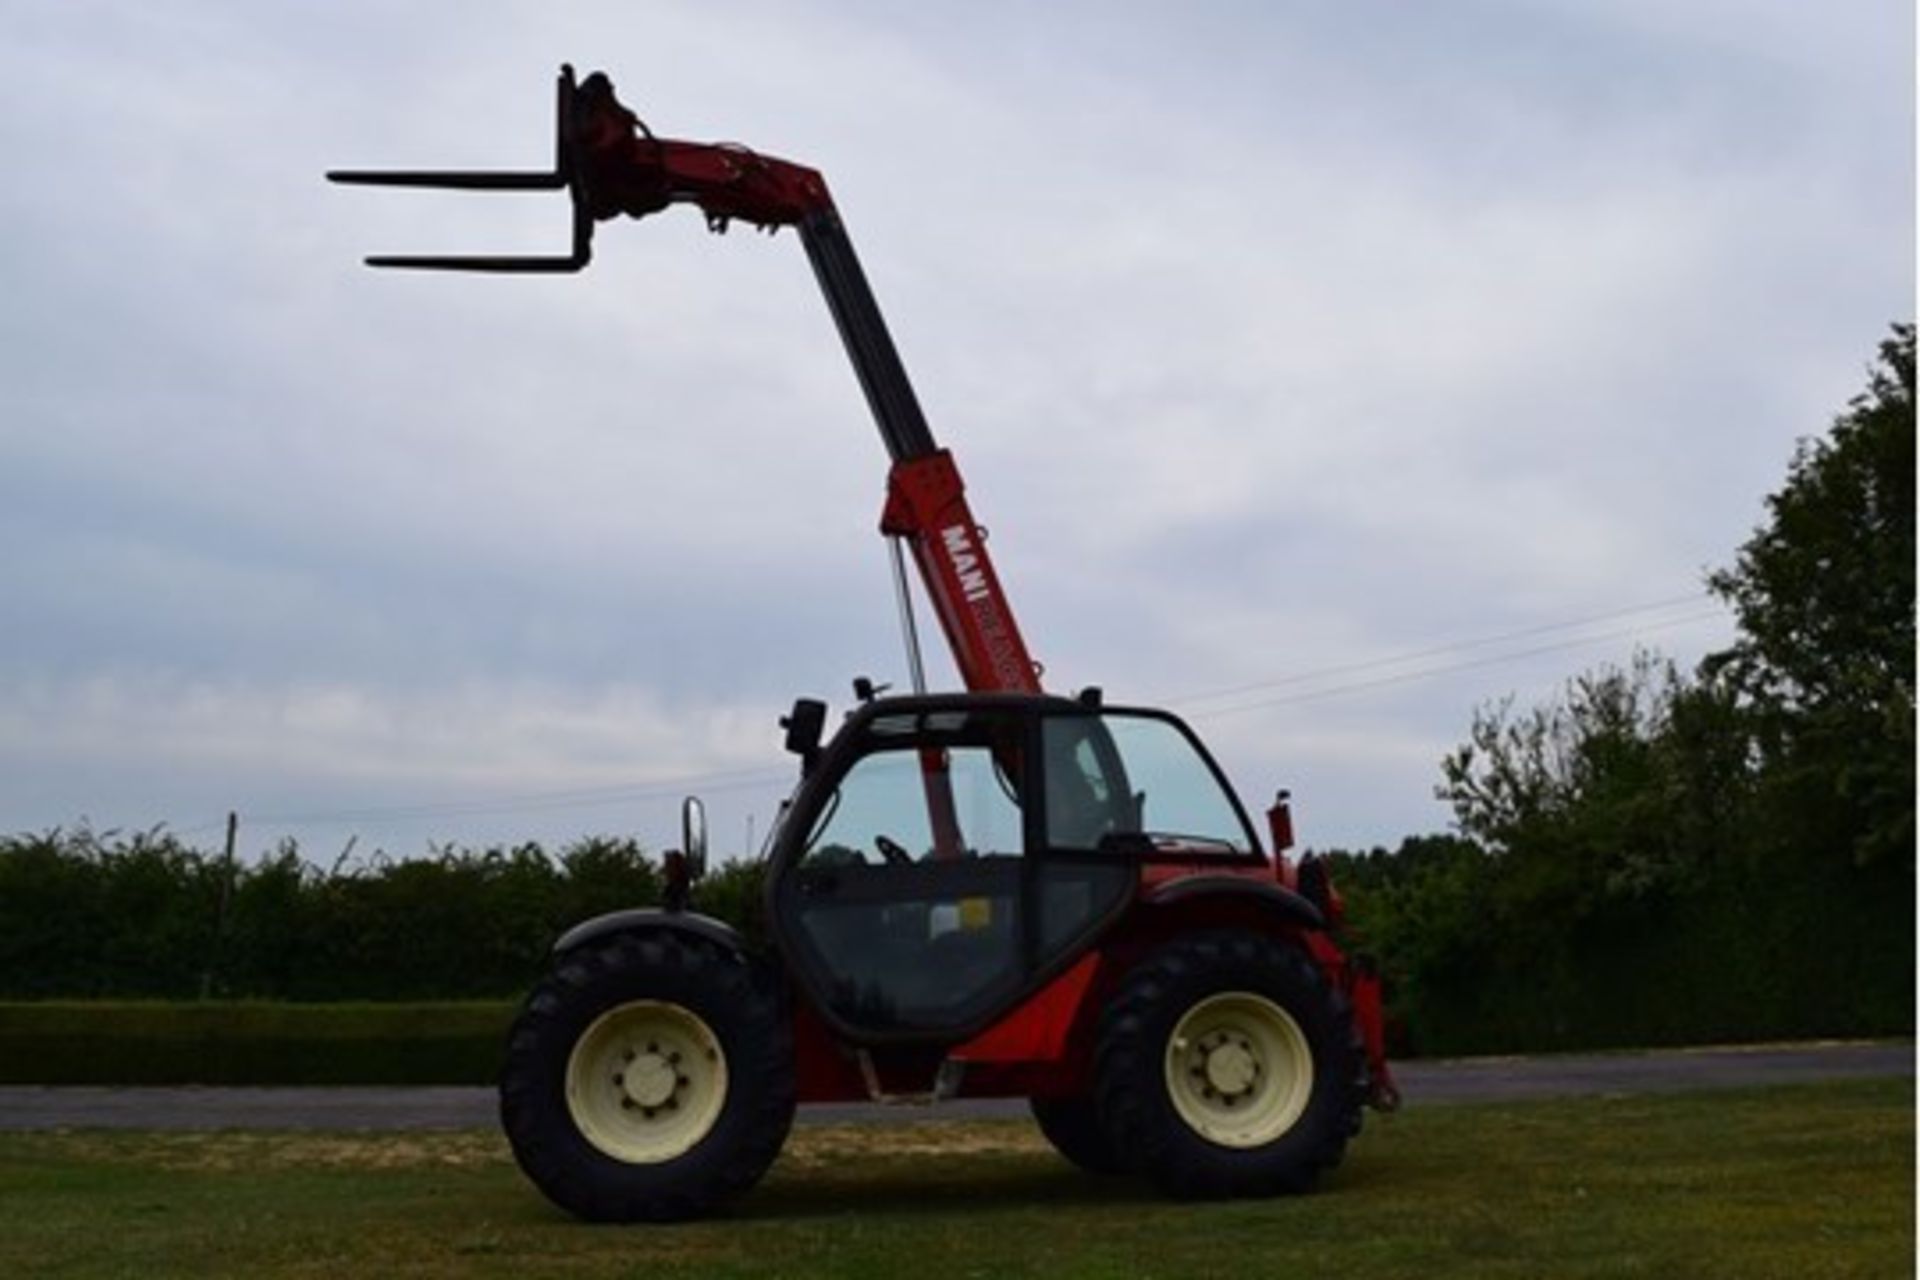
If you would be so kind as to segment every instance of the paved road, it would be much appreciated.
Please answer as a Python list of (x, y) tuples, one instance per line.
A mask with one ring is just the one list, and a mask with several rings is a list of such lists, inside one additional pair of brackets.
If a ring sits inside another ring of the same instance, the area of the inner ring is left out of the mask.
[[(0, 1086), (0, 1131), (84, 1128), (186, 1130), (247, 1129), (360, 1130), (429, 1130), (492, 1127), (496, 1122), (492, 1089), (464, 1087), (351, 1088), (77, 1087)], [(1649, 1093), (1873, 1077), (1915, 1077), (1914, 1043), (1848, 1043), (1407, 1062), (1394, 1067), (1408, 1107), (1487, 1101)], [(836, 1104), (809, 1105), (800, 1109), (799, 1123), (895, 1123), (926, 1119), (987, 1119), (1025, 1116), (1025, 1103), (1018, 1100), (953, 1101), (934, 1108)]]

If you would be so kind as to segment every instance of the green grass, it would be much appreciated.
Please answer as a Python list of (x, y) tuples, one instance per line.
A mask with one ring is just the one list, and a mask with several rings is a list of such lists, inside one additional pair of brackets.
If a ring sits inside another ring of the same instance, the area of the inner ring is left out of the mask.
[(723, 1219), (667, 1228), (582, 1227), (558, 1215), (519, 1176), (496, 1135), (45, 1134), (0, 1136), (0, 1276), (226, 1275), (256, 1277), (831, 1276), (1262, 1277), (1806, 1277), (1912, 1275), (1914, 1252), (1914, 1086), (1899, 1080), (1660, 1097), (1428, 1109), (1374, 1121), (1321, 1193), (1299, 1199), (1217, 1204), (1163, 1203), (1131, 1183), (1089, 1179), (1063, 1166), (1025, 1124), (926, 1124), (900, 1128), (800, 1128), (767, 1181)]

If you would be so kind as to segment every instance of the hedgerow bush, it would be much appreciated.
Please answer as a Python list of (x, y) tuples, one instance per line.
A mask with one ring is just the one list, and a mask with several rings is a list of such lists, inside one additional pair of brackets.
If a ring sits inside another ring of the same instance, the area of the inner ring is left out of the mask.
[(474, 850), (441, 846), (422, 859), (396, 860), (381, 856), (325, 869), (307, 862), (291, 841), (256, 860), (235, 860), (189, 846), (168, 832), (98, 833), (84, 827), (0, 838), (0, 999), (213, 997), (308, 1000), (456, 1000), (517, 995), (537, 977), (553, 939), (568, 926), (601, 912), (659, 903), (659, 867), (630, 839), (591, 836), (550, 853), (537, 843)]

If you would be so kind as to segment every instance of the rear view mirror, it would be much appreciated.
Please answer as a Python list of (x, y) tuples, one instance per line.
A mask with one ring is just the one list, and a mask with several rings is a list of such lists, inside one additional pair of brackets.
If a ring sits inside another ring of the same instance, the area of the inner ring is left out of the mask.
[(688, 880), (698, 880), (705, 874), (707, 867), (707, 831), (703, 804), (697, 797), (689, 796), (683, 801), (682, 816), (682, 851), (686, 861)]

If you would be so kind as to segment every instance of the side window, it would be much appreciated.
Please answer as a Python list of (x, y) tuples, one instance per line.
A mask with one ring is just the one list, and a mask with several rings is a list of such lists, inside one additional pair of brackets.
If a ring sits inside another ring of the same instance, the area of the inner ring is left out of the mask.
[(1066, 850), (1094, 850), (1106, 835), (1139, 831), (1127, 771), (1103, 719), (1095, 716), (1057, 715), (1043, 721), (1043, 749), (1045, 758), (1047, 843), (1050, 848)]
[(1131, 847), (1140, 847), (1140, 835), (1150, 836), (1155, 848), (1165, 852), (1246, 853), (1256, 848), (1236, 805), (1200, 750), (1175, 722), (1150, 715), (1123, 712), (1097, 713), (1051, 715), (1044, 720), (1042, 738), (1046, 770), (1046, 829), (1048, 848), (1064, 851), (1100, 851), (1109, 836), (1132, 836)]
[(1256, 847), (1241, 815), (1223, 785), (1189, 737), (1172, 722), (1151, 716), (1115, 714), (1102, 718), (1134, 789), (1133, 817), (1138, 829), (1152, 838), (1156, 847), (1204, 852), (1250, 852)]

